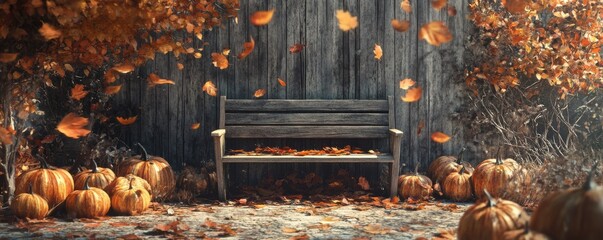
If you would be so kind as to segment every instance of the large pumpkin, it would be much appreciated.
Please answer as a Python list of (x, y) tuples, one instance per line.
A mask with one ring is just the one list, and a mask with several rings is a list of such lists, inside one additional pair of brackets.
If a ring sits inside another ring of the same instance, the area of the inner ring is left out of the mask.
[(101, 217), (106, 215), (110, 209), (111, 205), (111, 200), (107, 193), (102, 189), (93, 187), (89, 187), (88, 182), (91, 177), (89, 176), (85, 181), (83, 190), (76, 190), (68, 195), (65, 201), (66, 208), (68, 216), (78, 218), (96, 218)]
[(458, 239), (467, 240), (480, 240), (484, 239), (497, 240), (503, 240), (505, 232), (522, 229), (529, 219), (528, 215), (521, 206), (511, 201), (504, 200), (499, 198), (494, 200), (485, 188), (483, 193), (487, 198), (487, 200), (475, 204), (468, 208), (461, 218), (459, 223), (458, 232)]
[(84, 183), (89, 176), (90, 178), (88, 183), (90, 187), (94, 187), (103, 189), (113, 181), (116, 177), (114, 173), (111, 169), (107, 168), (98, 167), (97, 163), (93, 159), (93, 165), (92, 169), (86, 170), (80, 172), (74, 176), (75, 189), (80, 190), (84, 189)]
[(15, 195), (22, 193), (27, 193), (30, 183), (32, 186), (32, 192), (41, 196), (47, 200), (49, 207), (53, 208), (63, 202), (69, 193), (73, 192), (74, 186), (73, 178), (70, 173), (63, 169), (51, 167), (42, 159), (40, 158), (41, 168), (28, 171), (18, 176), (15, 181), (16, 185), (15, 191)]
[(104, 190), (111, 196), (113, 196), (115, 192), (123, 190), (128, 190), (131, 184), (133, 188), (141, 188), (147, 190), (150, 194), (151, 190), (151, 187), (147, 181), (135, 175), (131, 174), (127, 174), (127, 175), (122, 177), (118, 177), (114, 180), (108, 185), (106, 186)]
[(137, 143), (142, 152), (142, 154), (130, 158), (119, 164), (118, 172), (120, 176), (124, 176), (129, 173), (132, 173), (146, 180), (150, 185), (152, 190), (151, 193), (155, 199), (162, 199), (166, 197), (171, 193), (172, 193), (175, 187), (175, 179), (173, 171), (168, 162), (164, 158), (149, 155), (141, 144)]
[(529, 229), (529, 224), (525, 224), (525, 225), (524, 229), (521, 229), (509, 231), (505, 232), (504, 237), (505, 240), (548, 240), (549, 238), (545, 235), (534, 231)]
[(515, 175), (521, 167), (515, 160), (508, 158), (504, 160), (499, 156), (494, 159), (488, 159), (481, 162), (475, 169), (473, 173), (473, 183), (476, 190), (476, 195), (479, 199), (483, 199), (485, 196), (482, 191), (477, 191), (479, 189), (486, 189), (495, 197), (502, 197), (508, 189), (510, 182), (517, 180)]
[(40, 219), (45, 218), (48, 213), (49, 209), (48, 203), (44, 198), (39, 195), (32, 192), (32, 187), (30, 183), (29, 187), (29, 191), (26, 193), (21, 193), (16, 196), (12, 202), (10, 206), (15, 216), (19, 218)]
[(417, 199), (425, 199), (431, 196), (433, 191), (432, 186), (432, 181), (426, 176), (422, 175), (418, 173), (418, 165), (417, 163), (414, 173), (405, 174), (399, 177), (399, 192), (400, 196), (404, 199), (410, 198)]
[(472, 173), (473, 169), (468, 162), (463, 163), (462, 157), (466, 149), (467, 148), (463, 148), (457, 156), (441, 156), (435, 159), (430, 165), (428, 169), (428, 176), (437, 183), (441, 184), (448, 175), (453, 172), (458, 172), (465, 164), (467, 172)]
[(571, 189), (554, 193), (544, 198), (532, 216), (531, 221), (531, 228), (546, 235), (555, 239), (601, 239), (603, 236), (603, 188), (594, 182), (593, 177), (597, 165), (596, 163), (583, 186), (584, 187)]
[(131, 215), (135, 215), (140, 213), (147, 209), (151, 201), (151, 197), (147, 190), (143, 188), (133, 188), (132, 184), (130, 184), (129, 189), (116, 191), (111, 198), (111, 206), (114, 211), (119, 214)]
[(453, 172), (448, 175), (444, 180), (442, 185), (443, 195), (455, 201), (465, 201), (470, 200), (473, 196), (472, 191), (471, 174), (466, 171), (465, 167), (463, 167), (457, 172)]

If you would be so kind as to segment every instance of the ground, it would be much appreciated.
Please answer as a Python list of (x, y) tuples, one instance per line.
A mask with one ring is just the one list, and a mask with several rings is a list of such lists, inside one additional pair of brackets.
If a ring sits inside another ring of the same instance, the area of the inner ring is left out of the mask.
[(27, 238), (54, 238), (59, 239), (74, 238), (84, 239), (99, 238), (103, 239), (176, 238), (273, 239), (430, 239), (440, 237), (451, 240), (462, 214), (469, 204), (442, 203), (438, 202), (407, 204), (408, 203), (388, 204), (378, 207), (365, 204), (347, 204), (346, 199), (342, 202), (329, 203), (291, 202), (287, 204), (280, 203), (250, 204), (237, 202), (193, 205), (173, 204), (153, 204), (152, 208), (137, 216), (110, 216), (99, 219), (78, 219), (50, 218), (40, 221), (17, 222), (4, 210), (5, 216), (0, 226), (0, 239)]

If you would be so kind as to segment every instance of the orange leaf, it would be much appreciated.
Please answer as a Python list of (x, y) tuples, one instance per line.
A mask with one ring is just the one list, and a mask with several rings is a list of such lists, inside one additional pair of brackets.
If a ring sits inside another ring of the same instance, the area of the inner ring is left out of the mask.
[(449, 16), (455, 16), (457, 15), (457, 11), (456, 7), (452, 6), (450, 6), (447, 8), (447, 12)]
[(112, 86), (107, 86), (104, 91), (105, 94), (112, 95), (118, 93), (121, 89), (122, 85), (116, 85)]
[(444, 43), (451, 41), (453, 37), (449, 30), (443, 22), (439, 21), (434, 21), (423, 25), (419, 33), (419, 39), (424, 39), (430, 44), (435, 46), (439, 46)]
[(89, 92), (84, 90), (84, 85), (80, 84), (76, 84), (71, 90), (71, 98), (79, 101), (80, 100), (85, 97), (88, 93)]
[(436, 11), (440, 11), (442, 8), (446, 6), (447, 2), (447, 0), (432, 0), (432, 6)]
[(223, 55), (219, 53), (213, 53), (211, 54), (212, 60), (212, 62), (214, 66), (222, 70), (228, 68), (228, 59)]
[(502, 5), (511, 13), (517, 14), (522, 13), (523, 13), (526, 11), (525, 9), (528, 4), (531, 1), (521, 0), (502, 0)]
[(284, 87), (286, 86), (286, 82), (280, 78), (277, 79), (279, 84)]
[(265, 95), (266, 91), (265, 89), (259, 89), (255, 91), (254, 96), (254, 97), (259, 98)]
[(421, 97), (422, 92), (422, 88), (420, 87), (414, 87), (416, 88), (409, 89), (404, 97), (401, 97), (401, 100), (405, 102), (413, 102), (418, 101)]
[(218, 91), (216, 87), (212, 81), (207, 81), (204, 85), (203, 84), (202, 91), (206, 92), (208, 95), (212, 96), (216, 96)]
[(254, 49), (255, 45), (255, 41), (254, 41), (253, 37), (250, 36), (250, 41), (243, 44), (243, 50), (238, 56), (237, 55), (238, 59), (243, 59), (249, 55)]
[(412, 12), (412, 8), (409, 0), (402, 0), (400, 4), (401, 9), (407, 13), (411, 13)]
[(177, 67), (179, 70), (183, 70), (184, 69), (184, 65), (181, 63), (177, 63)]
[(13, 135), (12, 131), (9, 131), (11, 130), (3, 127), (0, 127), (0, 142), (1, 142), (6, 145), (9, 145), (13, 143), (12, 137)]
[(170, 84), (174, 85), (175, 83), (174, 81), (166, 79), (162, 79), (157, 75), (153, 73), (151, 73), (148, 78), (148, 85), (149, 87), (153, 87), (157, 85), (166, 84)]
[(135, 66), (131, 64), (127, 63), (125, 63), (123, 64), (117, 65), (112, 68), (114, 70), (120, 73), (127, 73), (132, 72), (135, 68)]
[(391, 22), (391, 24), (394, 30), (400, 32), (407, 32), (410, 27), (410, 22), (407, 20), (402, 20), (392, 19)]
[(416, 82), (413, 80), (409, 78), (405, 79), (404, 79), (400, 81), (400, 89), (407, 90), (411, 87), (415, 85)]
[(375, 56), (374, 56), (376, 60), (381, 60), (381, 58), (383, 54), (381, 46), (377, 44), (375, 44), (373, 52)]
[(432, 132), (431, 139), (435, 142), (440, 143), (444, 143), (450, 140), (451, 137), (444, 133), (440, 132), (434, 132), (433, 134)]
[(56, 129), (68, 137), (77, 139), (90, 133), (90, 130), (86, 129), (88, 123), (88, 119), (77, 115), (74, 113), (69, 113), (61, 120)]
[(417, 127), (417, 135), (421, 135), (422, 131), (422, 130), (425, 126), (425, 122), (422, 118), (419, 122), (419, 123)]
[(200, 128), (201, 124), (199, 123), (195, 123), (191, 125), (191, 129), (194, 130), (196, 130)]
[(292, 53), (298, 53), (302, 51), (305, 46), (304, 44), (296, 43), (297, 44), (293, 44), (289, 49), (289, 51), (292, 55)]
[(0, 63), (8, 63), (16, 60), (18, 53), (0, 53)]
[(109, 69), (105, 74), (104, 76), (105, 82), (106, 83), (112, 83), (116, 81), (116, 79), (117, 79), (115, 74), (113, 70)]
[(133, 116), (131, 117), (126, 117), (128, 118), (122, 117), (116, 117), (116, 119), (120, 124), (125, 125), (130, 125), (136, 122), (138, 116)]
[(60, 37), (62, 34), (60, 30), (58, 30), (53, 26), (49, 24), (45, 23), (44, 23), (38, 31), (46, 40), (51, 40)]
[(275, 11), (273, 8), (272, 10), (262, 11), (257, 11), (253, 13), (250, 17), (250, 21), (253, 25), (258, 26), (260, 26), (268, 24), (271, 20)]
[(348, 31), (357, 27), (358, 25), (357, 17), (353, 17), (349, 12), (341, 10), (337, 10), (336, 13), (336, 18), (338, 19), (339, 27), (342, 31)]
[(225, 56), (228, 56), (230, 52), (230, 49), (229, 48), (225, 48), (222, 50), (222, 54)]

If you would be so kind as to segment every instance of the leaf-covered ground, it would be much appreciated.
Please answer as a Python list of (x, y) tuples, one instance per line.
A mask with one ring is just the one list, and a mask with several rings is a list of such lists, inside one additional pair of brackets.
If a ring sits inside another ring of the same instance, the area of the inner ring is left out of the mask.
[(181, 205), (173, 204), (155, 204), (143, 214), (138, 216), (109, 216), (102, 219), (76, 219), (70, 220), (51, 218), (40, 221), (19, 222), (13, 219), (7, 211), (3, 211), (4, 218), (0, 224), (0, 239), (27, 238), (97, 238), (124, 239), (157, 238), (214, 238), (237, 239), (434, 239), (452, 239), (462, 213), (471, 204), (459, 204), (434, 202), (428, 203), (411, 203), (385, 204), (385, 207), (377, 207), (364, 204), (347, 204), (343, 201), (330, 204), (318, 204), (307, 202), (292, 202), (288, 204), (263, 204), (241, 205), (241, 202), (226, 204)]

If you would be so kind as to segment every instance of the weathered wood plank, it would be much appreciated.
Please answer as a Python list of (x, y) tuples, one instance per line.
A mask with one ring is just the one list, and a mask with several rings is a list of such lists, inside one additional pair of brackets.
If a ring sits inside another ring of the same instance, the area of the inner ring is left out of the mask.
[(393, 162), (393, 158), (391, 154), (383, 154), (379, 155), (371, 154), (353, 154), (351, 155), (344, 155), (334, 156), (324, 155), (294, 156), (277, 156), (265, 155), (257, 156), (235, 155), (229, 155), (223, 156), (223, 162), (228, 163), (243, 162), (266, 163), (285, 163), (298, 162), (321, 163), (389, 163)]
[(388, 137), (388, 126), (289, 126), (285, 128), (284, 127), (270, 126), (230, 126), (226, 125), (226, 136), (229, 138), (383, 138)]
[(389, 107), (387, 100), (307, 100), (303, 101), (293, 100), (241, 100), (227, 99), (226, 112), (233, 112), (237, 111), (242, 112), (324, 112), (387, 112)]
[(384, 113), (226, 113), (226, 125), (365, 125), (388, 126), (388, 114)]

